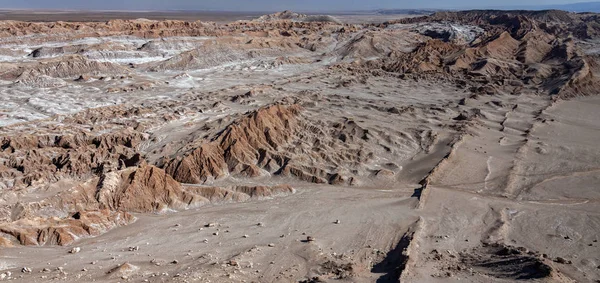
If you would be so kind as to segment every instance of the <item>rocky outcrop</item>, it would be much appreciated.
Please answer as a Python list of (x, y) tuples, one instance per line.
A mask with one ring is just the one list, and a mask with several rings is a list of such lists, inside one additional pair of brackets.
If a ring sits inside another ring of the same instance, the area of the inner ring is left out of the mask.
[(232, 186), (224, 187), (202, 186), (186, 186), (186, 191), (196, 194), (205, 198), (213, 203), (244, 202), (253, 199), (261, 200), (262, 199), (268, 199), (276, 197), (289, 195), (295, 193), (295, 189), (288, 185), (278, 185), (276, 186)]
[(168, 163), (165, 167), (165, 171), (181, 182), (197, 184), (216, 179), (222, 178), (231, 174), (242, 175), (250, 177), (254, 177), (269, 174), (257, 166), (267, 152), (272, 152), (286, 145), (294, 136), (294, 132), (298, 130), (298, 122), (297, 117), (301, 109), (298, 105), (288, 106), (276, 105), (260, 109), (247, 115), (243, 118), (227, 127), (212, 141), (204, 144), (182, 157), (178, 157)]
[(98, 211), (82, 211), (74, 213), (68, 218), (33, 218), (23, 219), (10, 223), (4, 224), (0, 224), (0, 235), (2, 246), (10, 246), (14, 244), (27, 245), (69, 245), (81, 238), (97, 236), (119, 226), (127, 225), (135, 220), (133, 216), (125, 212), (118, 212), (106, 210)]
[[(48, 59), (37, 64), (23, 69), (21, 73), (17, 74), (12, 74), (12, 76), (17, 75), (16, 81), (25, 84), (33, 86), (38, 86), (35, 84), (39, 76), (55, 78), (71, 78), (75, 79), (83, 75), (124, 75), (128, 74), (128, 70), (125, 68), (116, 64), (105, 62), (101, 62), (89, 60), (80, 55), (70, 55), (66, 56)], [(5, 79), (14, 79), (10, 77), (5, 77)]]
[(283, 30), (304, 29), (315, 31), (323, 30), (331, 25), (340, 25), (338, 20), (330, 16), (308, 16), (296, 21), (285, 20), (263, 21), (240, 21), (223, 25), (218, 25), (214, 23), (197, 21), (193, 22), (172, 20), (157, 21), (141, 20), (112, 20), (105, 22), (36, 22), (4, 21), (0, 22), (0, 38), (13, 37), (36, 34), (44, 34), (50, 37), (60, 38), (65, 35), (80, 38), (118, 35), (122, 36), (127, 35), (145, 38), (179, 37), (188, 36), (224, 36), (245, 33), (263, 34), (267, 33), (271, 35), (283, 36), (279, 31)]
[(368, 171), (361, 163), (371, 159), (373, 154), (364, 149), (369, 140), (369, 132), (350, 120), (340, 123), (314, 125), (315, 121), (308, 121), (301, 114), (302, 108), (295, 104), (290, 106), (280, 105), (271, 105), (249, 113), (226, 127), (213, 138), (198, 141), (199, 145), (166, 162), (164, 166), (166, 172), (182, 183), (199, 184), (211, 183), (216, 180), (230, 176), (255, 178), (275, 175), (289, 177), (308, 182), (322, 184), (357, 184), (356, 173), (349, 172), (359, 170)]
[(323, 22), (342, 23), (334, 17), (327, 15), (311, 15), (301, 14), (286, 10), (286, 11), (274, 13), (268, 15), (264, 15), (253, 21), (260, 22), (265, 22), (280, 21), (284, 20), (300, 22)]
[(119, 210), (142, 213), (146, 212), (159, 212), (168, 209), (180, 210), (193, 206), (197, 206), (207, 203), (205, 199), (184, 191), (182, 186), (170, 176), (166, 174), (163, 170), (153, 166), (143, 166), (139, 168), (130, 168), (117, 172), (110, 172), (100, 177), (96, 188), (95, 195), (101, 209)]
[[(61, 118), (61, 134), (40, 134), (35, 131), (20, 131), (18, 126), (2, 129), (9, 134), (0, 138), (0, 175), (4, 191), (0, 200), (0, 241), (5, 246), (20, 244), (31, 245), (68, 245), (79, 238), (93, 236), (134, 221), (129, 213), (159, 213), (195, 208), (210, 203), (236, 202), (276, 197), (294, 193), (294, 189), (287, 185), (273, 186), (183, 186), (164, 170), (148, 164), (140, 151), (150, 138), (142, 131), (148, 126), (138, 122), (123, 129), (129, 120), (136, 121), (139, 115), (148, 115), (149, 109), (115, 107), (88, 110)], [(206, 164), (217, 164), (242, 176), (255, 176), (267, 172), (252, 165), (258, 161), (252, 155), (252, 150), (277, 148), (277, 144), (285, 145), (296, 125), (293, 120), (300, 110), (298, 106), (280, 106), (262, 110), (228, 126), (226, 130), (220, 132), (219, 138), (207, 144), (218, 148), (218, 162), (209, 160)], [(93, 130), (80, 130), (78, 125), (91, 125)], [(209, 175), (218, 176), (216, 167), (207, 171)], [(116, 125), (117, 130), (111, 130)]]
[(108, 272), (109, 278), (122, 279), (137, 273), (140, 269), (141, 268), (128, 262), (126, 262), (112, 269)]
[(42, 200), (33, 202), (20, 202), (13, 205), (9, 211), (11, 215), (2, 217), (14, 219), (0, 225), (0, 238), (6, 247), (14, 244), (31, 245), (70, 245), (79, 238), (99, 235), (114, 228), (129, 224), (135, 220), (131, 213), (157, 213), (173, 210), (182, 210), (199, 207), (211, 203), (241, 202), (253, 199), (263, 199), (292, 194), (296, 191), (288, 185), (269, 186), (241, 186), (219, 187), (190, 186), (184, 187), (161, 169), (150, 165), (143, 165), (118, 171), (108, 172), (72, 188)]
[(260, 38), (254, 38), (242, 42), (231, 39), (220, 39), (204, 43), (203, 45), (177, 55), (164, 61), (140, 66), (143, 68), (147, 68), (152, 71), (167, 70), (176, 70), (205, 69), (225, 65), (237, 63), (239, 64), (245, 61), (271, 57), (281, 57), (291, 53), (297, 53), (303, 50), (296, 44), (295, 40)]
[(4, 168), (1, 173), (3, 180), (0, 186), (16, 188), (23, 188), (46, 182), (54, 182), (66, 177), (85, 178), (109, 168), (125, 168), (137, 154), (136, 148), (146, 137), (142, 133), (130, 130), (123, 131), (96, 136), (90, 135), (84, 132), (72, 134), (58, 135), (29, 135), (5, 136), (0, 139), (0, 167)]
[[(572, 38), (568, 37), (560, 27), (579, 20), (578, 16), (567, 13), (517, 12), (481, 11), (479, 12), (451, 12), (437, 13), (431, 16), (401, 20), (402, 23), (442, 22), (449, 21), (471, 25), (484, 26), (485, 32), (467, 45), (443, 39), (430, 39), (418, 45), (412, 52), (392, 52), (388, 58), (384, 58), (376, 62), (367, 62), (366, 67), (371, 69), (380, 65), (383, 70), (419, 78), (432, 78), (469, 83), (474, 93), (494, 93), (500, 91), (510, 93), (517, 93), (527, 88), (564, 98), (580, 95), (594, 94), (593, 88), (600, 85), (600, 81), (590, 71), (597, 63), (596, 57), (584, 55)], [(550, 23), (558, 27), (549, 28)]]
[(392, 31), (365, 31), (367, 32), (357, 34), (334, 51), (342, 61), (364, 60), (385, 57), (394, 52), (407, 52), (413, 49), (415, 44), (421, 39), (418, 35)]

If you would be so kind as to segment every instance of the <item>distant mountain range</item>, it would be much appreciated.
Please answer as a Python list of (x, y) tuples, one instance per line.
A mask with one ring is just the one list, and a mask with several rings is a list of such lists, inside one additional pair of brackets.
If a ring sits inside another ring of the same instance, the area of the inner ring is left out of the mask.
[[(600, 13), (600, 2), (581, 2), (579, 3), (552, 5), (529, 5), (507, 6), (502, 6), (480, 7), (478, 8), (484, 9), (507, 10), (562, 10), (570, 12), (575, 12), (579, 13), (584, 12), (589, 12)], [(425, 15), (431, 14), (440, 11), (465, 10), (469, 10), (469, 8), (464, 9), (383, 9), (375, 11), (377, 14), (390, 15), (392, 14)]]
[(510, 9), (531, 10), (562, 10), (572, 12), (596, 12), (596, 13), (600, 12), (600, 2), (581, 2), (579, 3), (566, 4), (558, 5), (538, 5), (518, 6), (503, 8), (501, 9)]
[(444, 10), (436, 9), (380, 9), (382, 10), (378, 10), (374, 11), (378, 14), (385, 15), (428, 15), (439, 11), (443, 11)]

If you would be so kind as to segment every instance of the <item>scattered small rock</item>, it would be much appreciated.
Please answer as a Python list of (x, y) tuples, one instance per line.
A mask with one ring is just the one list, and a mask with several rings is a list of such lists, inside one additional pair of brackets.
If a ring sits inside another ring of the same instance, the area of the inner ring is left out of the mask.
[(73, 248), (68, 252), (74, 254), (76, 253), (79, 253), (81, 250), (81, 248), (79, 247), (75, 247)]
[(237, 266), (240, 265), (236, 262), (238, 261), (233, 260), (229, 260), (227, 264), (231, 266)]
[(23, 273), (30, 273), (32, 272), (31, 268), (25, 267), (23, 267), (21, 271)]
[(10, 278), (11, 274), (8, 270), (7, 272), (3, 273), (0, 274), (0, 280), (4, 280), (5, 279)]
[(571, 264), (573, 263), (569, 260), (567, 260), (561, 257), (558, 257), (553, 260), (556, 262), (562, 264)]

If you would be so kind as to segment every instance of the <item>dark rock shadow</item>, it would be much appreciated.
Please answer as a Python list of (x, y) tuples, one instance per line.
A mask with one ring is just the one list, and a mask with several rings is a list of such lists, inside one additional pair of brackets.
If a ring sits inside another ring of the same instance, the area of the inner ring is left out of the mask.
[(400, 282), (400, 277), (405, 267), (408, 260), (408, 257), (405, 252), (409, 245), (412, 239), (414, 233), (410, 232), (404, 235), (394, 249), (389, 252), (384, 259), (384, 260), (377, 264), (372, 268), (371, 272), (383, 274), (375, 281), (378, 283), (395, 283)]
[(423, 188), (416, 188), (418, 189), (414, 189), (414, 191), (412, 195), (411, 196), (411, 197), (416, 198), (418, 199), (416, 200), (420, 200), (421, 199), (422, 191), (423, 193)]

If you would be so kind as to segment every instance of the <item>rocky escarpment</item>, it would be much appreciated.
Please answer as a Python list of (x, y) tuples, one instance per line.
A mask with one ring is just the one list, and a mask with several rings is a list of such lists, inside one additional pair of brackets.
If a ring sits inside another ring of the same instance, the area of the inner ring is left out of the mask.
[(98, 211), (81, 211), (73, 213), (68, 218), (56, 218), (58, 217), (46, 218), (37, 217), (31, 218), (26, 218), (9, 223), (0, 225), (0, 246), (7, 247), (13, 246), (18, 244), (25, 245), (70, 245), (80, 238), (98, 236), (114, 228), (126, 225), (134, 221), (134, 217), (125, 212), (117, 212), (106, 210)]
[(525, 10), (504, 11), (500, 10), (471, 10), (469, 11), (445, 12), (438, 12), (428, 16), (407, 18), (389, 22), (392, 23), (403, 23), (436, 22), (448, 22), (474, 25), (482, 27), (486, 30), (494, 33), (504, 30), (508, 30), (513, 37), (520, 37), (526, 34), (528, 30), (539, 28), (546, 32), (558, 35), (562, 37), (568, 37), (570, 33), (582, 39), (587, 39), (592, 38), (598, 35), (598, 18), (596, 14), (590, 13), (574, 13), (558, 10), (529, 11)]
[(7, 80), (14, 80), (19, 83), (31, 86), (41, 86), (35, 83), (40, 77), (59, 78), (70, 78), (74, 79), (81, 76), (122, 75), (126, 75), (130, 72), (120, 65), (107, 62), (100, 62), (89, 60), (80, 55), (69, 55), (55, 58), (47, 59), (35, 64), (30, 64), (20, 68), (16, 68), (8, 72), (5, 72), (0, 75), (0, 78)]
[(397, 22), (406, 23), (443, 22), (448, 21), (484, 27), (485, 31), (470, 43), (455, 42), (443, 36), (425, 33), (433, 38), (419, 44), (410, 52), (394, 52), (377, 62), (367, 62), (367, 68), (375, 68), (379, 67), (388, 72), (400, 73), (404, 76), (425, 78), (432, 77), (453, 81), (463, 86), (469, 85), (474, 93), (494, 93), (499, 91), (514, 93), (525, 91), (546, 93), (564, 98), (575, 96), (595, 94), (594, 88), (600, 85), (600, 81), (594, 73), (597, 64), (597, 57), (585, 55), (573, 38), (568, 36), (560, 27), (569, 26), (574, 21), (582, 21), (577, 15), (561, 12), (551, 13), (533, 12), (529, 13), (490, 11), (489, 13), (475, 12), (437, 13), (432, 16), (401, 20)]
[(301, 110), (299, 106), (292, 106), (274, 105), (249, 114), (237, 122), (230, 125), (225, 129), (213, 140), (202, 145), (183, 157), (178, 157), (166, 164), (165, 170), (177, 180), (186, 183), (203, 183), (207, 181), (222, 178), (231, 174), (242, 175), (250, 177), (255, 177), (269, 174), (269, 172), (260, 167), (267, 167), (272, 162), (279, 164), (278, 168), (284, 165), (285, 157), (279, 158), (275, 157), (267, 158), (267, 156), (284, 146), (292, 140), (299, 126), (298, 115)]
[[(183, 186), (162, 169), (147, 164), (141, 150), (141, 144), (148, 142), (149, 136), (143, 131), (148, 125), (138, 122), (124, 130), (110, 131), (113, 122), (124, 126), (129, 119), (136, 122), (139, 115), (147, 115), (147, 109), (122, 109), (118, 107), (107, 107), (84, 112), (62, 118), (64, 133), (43, 135), (16, 131), (1, 138), (1, 153), (3, 193), (0, 202), (0, 237), (5, 246), (21, 244), (28, 245), (69, 245), (79, 238), (95, 236), (117, 227), (129, 224), (136, 219), (129, 213), (160, 213), (199, 207), (211, 203), (236, 202), (276, 197), (294, 193), (294, 189), (288, 185), (265, 186), (230, 185), (226, 186)], [(99, 133), (77, 128), (84, 123), (91, 123)], [(245, 131), (246, 125), (228, 131)], [(268, 136), (270, 142), (279, 137)], [(235, 151), (232, 139), (229, 147)]]
[(199, 145), (182, 153), (178, 153), (176, 157), (164, 163), (165, 171), (181, 183), (202, 184), (230, 176), (239, 177), (289, 176), (297, 179), (314, 183), (345, 184), (354, 184), (358, 181), (356, 174), (351, 173), (352, 169), (368, 171), (362, 163), (374, 157), (373, 153), (364, 149), (369, 139), (368, 130), (363, 129), (353, 121), (347, 121), (343, 123), (326, 124), (310, 121), (301, 115), (302, 108), (296, 104), (287, 106), (276, 104), (248, 113), (243, 117), (232, 123), (210, 140), (199, 141)]
[[(112, 20), (104, 22), (52, 22), (48, 23), (38, 22), (4, 21), (0, 23), (0, 38), (13, 37), (36, 34), (44, 34), (58, 37), (66, 35), (83, 38), (90, 36), (96, 36), (127, 35), (145, 38), (153, 38), (187, 36), (220, 36), (233, 35), (241, 33), (252, 33), (277, 35), (282, 36), (279, 31), (298, 29), (306, 29), (314, 32), (339, 25), (334, 18), (326, 16), (308, 16), (307, 20), (293, 21), (282, 19), (263, 21), (241, 21), (224, 25), (218, 25), (214, 23), (197, 21), (193, 22), (172, 20), (157, 21), (141, 20)], [(356, 28), (347, 24), (348, 30)]]
[(241, 41), (233, 39), (207, 42), (200, 46), (172, 57), (163, 61), (142, 66), (142, 68), (147, 68), (152, 71), (169, 70), (178, 70), (203, 69), (252, 60), (266, 60), (263, 58), (277, 58), (292, 53), (298, 53), (304, 51), (301, 47), (297, 46), (297, 40), (284, 38), (283, 39), (253, 38), (255, 39)]
[(75, 134), (55, 135), (35, 135), (5, 136), (0, 139), (1, 148), (0, 159), (1, 176), (3, 180), (1, 187), (19, 189), (57, 181), (66, 177), (85, 178), (106, 170), (121, 168), (138, 164), (141, 160), (135, 148), (148, 137), (139, 132), (130, 129), (123, 131), (96, 136), (84, 132)]
[(3, 216), (5, 223), (0, 224), (0, 236), (2, 245), (7, 246), (18, 244), (27, 245), (70, 245), (79, 238), (99, 235), (114, 228), (129, 224), (136, 219), (129, 213), (157, 213), (172, 210), (181, 210), (198, 207), (210, 203), (237, 202), (274, 197), (294, 193), (295, 189), (286, 185), (272, 186), (184, 187), (161, 169), (150, 165), (143, 165), (139, 167), (131, 167), (123, 170), (108, 172), (67, 190), (39, 201), (20, 202), (4, 207), (2, 211), (11, 213)]
[(309, 15), (297, 13), (287, 10), (285, 11), (279, 12), (272, 14), (262, 16), (253, 21), (260, 22), (280, 21), (285, 20), (299, 22), (329, 22), (336, 23), (340, 24), (342, 22), (332, 16), (326, 15)]

